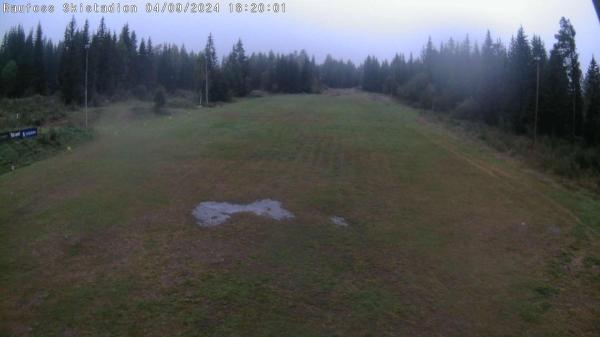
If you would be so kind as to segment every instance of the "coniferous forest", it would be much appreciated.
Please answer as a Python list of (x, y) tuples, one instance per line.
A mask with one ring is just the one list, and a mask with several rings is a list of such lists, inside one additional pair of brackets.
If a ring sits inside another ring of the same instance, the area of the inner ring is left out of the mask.
[(492, 125), (517, 134), (548, 136), (592, 147), (600, 147), (600, 70), (594, 58), (589, 65), (580, 65), (576, 44), (576, 30), (567, 18), (561, 18), (553, 45), (547, 47), (539, 36), (527, 34), (521, 27), (507, 44), (496, 38), (488, 31), (482, 44), (471, 41), (468, 36), (461, 41), (452, 39), (437, 45), (429, 38), (420, 55), (397, 54), (392, 60), (381, 60), (370, 56), (360, 65), (328, 56), (320, 65), (304, 51), (289, 54), (263, 53), (246, 54), (241, 40), (234, 44), (229, 54), (222, 59), (217, 58), (213, 37), (209, 36), (204, 50), (197, 52), (171, 44), (154, 45), (151, 38), (141, 38), (126, 24), (119, 32), (108, 30), (103, 18), (98, 28), (89, 27), (87, 21), (80, 26), (73, 18), (67, 26), (62, 40), (56, 43), (46, 38), (40, 25), (27, 33), (22, 26), (14, 27), (4, 36), (0, 50), (0, 97), (22, 97), (32, 95), (60, 95), (66, 104), (82, 104), (84, 100), (84, 81), (86, 61), (88, 56), (88, 82), (89, 102), (96, 105), (104, 99), (113, 99), (128, 94), (143, 98), (161, 88), (168, 92), (183, 90), (194, 92), (198, 103), (226, 101), (234, 97), (242, 97), (254, 90), (282, 93), (314, 93), (326, 88), (361, 88), (366, 91), (391, 95), (425, 109), (443, 112), (453, 112), (455, 116)]

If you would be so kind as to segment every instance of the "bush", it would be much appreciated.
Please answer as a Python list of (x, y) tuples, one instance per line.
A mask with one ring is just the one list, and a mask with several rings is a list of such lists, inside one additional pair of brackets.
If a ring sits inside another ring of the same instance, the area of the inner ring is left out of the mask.
[(0, 131), (6, 131), (18, 128), (32, 126), (39, 126), (45, 124), (46, 122), (60, 119), (66, 116), (66, 109), (58, 97), (52, 96), (46, 96), (36, 95), (31, 97), (12, 99), (4, 98), (0, 100)]
[(423, 73), (419, 73), (406, 83), (397, 89), (397, 96), (401, 98), (406, 99), (412, 102), (418, 102), (418, 106), (424, 108), (431, 109), (432, 105), (435, 94), (435, 87), (429, 83), (427, 74)]

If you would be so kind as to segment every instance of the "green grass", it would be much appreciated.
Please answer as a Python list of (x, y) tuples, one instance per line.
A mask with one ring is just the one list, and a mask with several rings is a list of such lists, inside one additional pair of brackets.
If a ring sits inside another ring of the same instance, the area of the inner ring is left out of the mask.
[[(90, 113), (101, 116), (95, 124), (94, 139), (73, 149), (0, 176), (0, 335), (17, 336), (445, 336), (596, 336), (600, 331), (600, 288), (597, 222), (600, 204), (596, 196), (563, 188), (480, 144), (425, 121), (417, 111), (377, 96), (357, 93), (333, 97), (325, 95), (276, 96), (244, 100), (212, 109), (171, 109), (172, 116), (154, 116), (150, 105), (137, 102), (118, 104)], [(225, 225), (208, 229), (197, 227), (190, 211), (201, 201), (249, 202), (265, 198), (280, 200), (297, 218), (279, 222), (245, 214), (235, 216)], [(338, 228), (328, 222), (331, 216), (343, 216), (352, 225)]]

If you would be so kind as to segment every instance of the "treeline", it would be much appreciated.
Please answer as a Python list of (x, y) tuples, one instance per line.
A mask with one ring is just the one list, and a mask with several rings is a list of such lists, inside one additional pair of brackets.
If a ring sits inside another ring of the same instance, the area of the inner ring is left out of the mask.
[(170, 44), (154, 46), (150, 38), (138, 40), (137, 34), (126, 25), (117, 33), (108, 29), (103, 18), (95, 32), (91, 32), (87, 20), (81, 28), (73, 18), (66, 27), (63, 40), (56, 44), (44, 37), (42, 28), (39, 24), (36, 30), (26, 34), (22, 26), (13, 27), (4, 36), (0, 50), (0, 96), (19, 97), (35, 94), (42, 95), (60, 93), (66, 104), (80, 104), (84, 101), (86, 66), (88, 77), (88, 97), (90, 101), (105, 97), (115, 97), (128, 92), (140, 97), (160, 87), (171, 93), (176, 90), (188, 90), (197, 93), (198, 101), (205, 103), (207, 98), (211, 101), (227, 101), (233, 96), (244, 96), (252, 90), (262, 90), (281, 93), (310, 93), (319, 90), (318, 70), (314, 58), (309, 57), (304, 51), (289, 54), (257, 53), (247, 56), (241, 40), (236, 43), (229, 54), (221, 60), (217, 58), (213, 37), (209, 36), (204, 50), (198, 53)]
[[(414, 103), (424, 108), (452, 112), (460, 117), (484, 122), (520, 134), (537, 134), (583, 142), (588, 145), (600, 146), (600, 73), (596, 60), (592, 59), (584, 76), (580, 67), (575, 40), (576, 31), (568, 19), (561, 18), (559, 30), (555, 36), (556, 40), (549, 52), (539, 36), (528, 37), (521, 27), (506, 47), (500, 40), (494, 40), (489, 32), (481, 46), (470, 41), (468, 37), (461, 43), (451, 39), (437, 47), (429, 40), (418, 59), (398, 54), (390, 63), (385, 59), (382, 63), (376, 57), (368, 57), (360, 69), (354, 70), (361, 73), (361, 85), (364, 90), (392, 95)], [(538, 66), (539, 70), (539, 92), (538, 87)], [(536, 121), (536, 103), (538, 112)]]
[(342, 88), (360, 87), (364, 90), (392, 95), (428, 109), (451, 112), (457, 116), (479, 121), (521, 134), (536, 134), (565, 139), (600, 147), (600, 74), (596, 60), (592, 60), (584, 75), (581, 70), (575, 40), (576, 31), (568, 20), (562, 17), (555, 42), (549, 52), (539, 36), (528, 37), (521, 27), (507, 46), (488, 32), (482, 45), (470, 41), (468, 37), (459, 43), (452, 39), (435, 47), (430, 38), (420, 56), (398, 54), (390, 61), (369, 56), (360, 66), (328, 56), (320, 66), (304, 51), (289, 54), (261, 53), (246, 54), (242, 41), (238, 41), (221, 61), (217, 57), (213, 37), (209, 36), (204, 50), (195, 52), (170, 44), (154, 46), (150, 38), (138, 40), (137, 34), (126, 25), (119, 32), (108, 30), (103, 19), (93, 33), (87, 22), (80, 28), (73, 18), (65, 29), (64, 39), (56, 44), (44, 37), (41, 25), (27, 34), (20, 25), (5, 33), (0, 50), (0, 96), (19, 97), (35, 94), (61, 94), (66, 103), (81, 104), (84, 99), (87, 56), (89, 101), (129, 94), (145, 98), (161, 87), (167, 91), (186, 90), (196, 93), (198, 103), (225, 101), (234, 96), (244, 96), (253, 90), (286, 93), (319, 92), (323, 87)]

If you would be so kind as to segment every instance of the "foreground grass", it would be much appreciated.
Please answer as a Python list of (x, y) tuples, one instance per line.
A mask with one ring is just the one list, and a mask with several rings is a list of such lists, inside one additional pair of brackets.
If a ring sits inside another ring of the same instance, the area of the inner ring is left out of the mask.
[[(124, 103), (105, 110), (96, 128), (97, 139), (87, 145), (0, 177), (0, 334), (43, 336), (174, 336), (297, 335), (542, 336), (596, 336), (600, 331), (600, 263), (597, 234), (600, 204), (594, 197), (560, 187), (481, 146), (455, 136), (428, 124), (413, 110), (374, 96), (359, 94), (348, 96), (278, 96), (244, 101), (214, 109), (183, 110), (171, 117), (158, 117), (143, 113), (148, 109)], [(297, 217), (282, 223), (250, 215), (239, 215), (221, 227), (205, 229), (196, 226), (190, 211), (201, 201), (251, 202), (263, 198), (277, 199)], [(343, 216), (351, 225), (345, 229), (328, 223), (331, 216)]]

